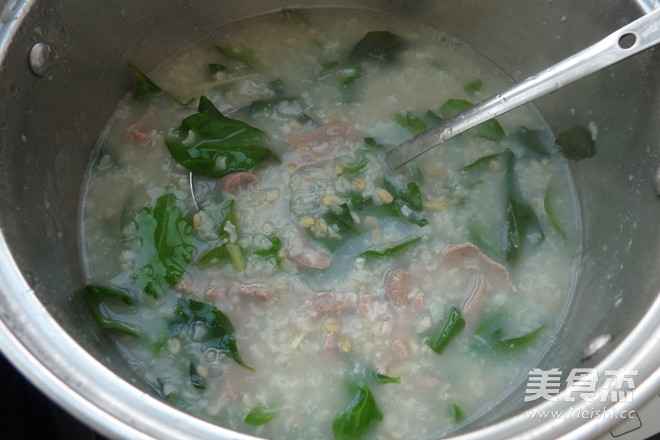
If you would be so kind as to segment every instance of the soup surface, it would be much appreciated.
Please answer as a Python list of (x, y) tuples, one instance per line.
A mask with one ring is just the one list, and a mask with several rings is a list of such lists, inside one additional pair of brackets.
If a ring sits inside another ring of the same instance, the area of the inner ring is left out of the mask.
[(265, 437), (285, 439), (422, 438), (468, 423), (522, 380), (551, 341), (573, 288), (578, 216), (565, 162), (555, 151), (552, 134), (532, 106), (474, 128), (393, 172), (384, 165), (383, 154), (407, 138), (507, 86), (510, 81), (494, 66), (454, 38), (439, 31), (390, 17), (359, 11), (319, 11), (288, 11), (235, 24), (175, 52), (146, 76), (135, 65), (136, 87), (120, 104), (102, 136), (91, 165), (83, 208), (83, 244), (89, 284), (84, 291), (93, 313), (131, 363), (159, 394), (181, 409), (234, 430)]

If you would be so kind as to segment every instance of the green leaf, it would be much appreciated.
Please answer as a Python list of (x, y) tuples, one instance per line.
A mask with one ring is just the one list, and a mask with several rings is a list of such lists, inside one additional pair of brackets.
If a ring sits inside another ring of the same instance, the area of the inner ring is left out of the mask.
[(547, 157), (550, 155), (550, 151), (549, 147), (545, 141), (542, 130), (531, 130), (524, 127), (518, 127), (507, 139), (526, 150), (543, 157)]
[(538, 245), (545, 239), (545, 235), (543, 231), (538, 218), (531, 205), (522, 196), (515, 173), (515, 155), (508, 149), (503, 152), (503, 157), (505, 177), (505, 183), (507, 195), (507, 201), (505, 207), (505, 219), (504, 232), (505, 240), (503, 246), (507, 261), (511, 263), (517, 262), (520, 256), (523, 244), (523, 241), (531, 245)]
[(132, 324), (123, 322), (115, 318), (116, 313), (111, 310), (107, 303), (109, 302), (118, 301), (126, 305), (133, 305), (137, 303), (137, 300), (131, 292), (121, 289), (107, 286), (93, 285), (87, 285), (84, 289), (84, 296), (93, 315), (101, 327), (108, 330), (116, 330), (129, 335), (137, 336), (143, 333), (139, 327)]
[(568, 235), (560, 220), (558, 218), (555, 211), (554, 206), (553, 199), (554, 201), (553, 193), (551, 184), (549, 185), (545, 193), (543, 200), (543, 205), (547, 216), (551, 223), (559, 233), (564, 239), (568, 239)]
[(401, 52), (407, 47), (407, 40), (399, 36), (388, 31), (370, 31), (354, 46), (349, 55), (349, 60), (353, 62), (372, 60), (388, 63), (396, 61)]
[(363, 143), (369, 148), (376, 148), (381, 147), (384, 145), (379, 143), (372, 137), (366, 137), (363, 139)]
[(206, 330), (200, 342), (211, 348), (213, 348), (226, 355), (240, 365), (252, 371), (254, 370), (243, 362), (239, 354), (236, 342), (235, 330), (229, 318), (216, 308), (211, 305), (191, 299), (181, 299), (175, 308), (175, 315), (180, 318), (179, 323), (191, 334), (196, 331), (197, 327), (201, 325)]
[(364, 168), (368, 163), (368, 158), (364, 152), (359, 152), (356, 161), (344, 167), (342, 171), (337, 176), (341, 176), (348, 173), (356, 172)]
[(561, 154), (569, 160), (579, 160), (592, 157), (596, 154), (596, 145), (589, 129), (579, 125), (574, 125), (565, 128), (559, 132), (555, 140)]
[(245, 418), (245, 423), (252, 426), (257, 426), (262, 425), (266, 423), (278, 415), (279, 411), (275, 409), (269, 409), (261, 406), (257, 406), (249, 412)]
[(420, 217), (415, 211), (421, 210), (423, 202), (421, 193), (417, 185), (413, 182), (407, 184), (402, 188), (397, 188), (393, 183), (384, 178), (384, 188), (393, 196), (394, 200), (387, 205), (397, 216), (405, 220), (409, 221), (422, 227), (428, 225), (428, 220)]
[(465, 85), (464, 86), (463, 88), (465, 92), (472, 95), (476, 93), (481, 90), (483, 85), (483, 81), (481, 79), (477, 79)]
[[(496, 141), (496, 142), (505, 138), (505, 132), (497, 120), (492, 119), (476, 126), (466, 132), (474, 136)], [(472, 107), (474, 105), (467, 100), (457, 99), (450, 99), (440, 107), (439, 112), (443, 118), (447, 119)]]
[(399, 241), (392, 243), (372, 247), (358, 254), (358, 256), (363, 257), (378, 257), (389, 256), (397, 253), (401, 251), (415, 243), (421, 240), (421, 236), (409, 236)]
[(292, 24), (302, 26), (300, 27), (306, 28), (311, 27), (311, 23), (303, 14), (296, 10), (292, 9), (285, 9), (280, 10), (280, 17), (284, 20)]
[(157, 85), (145, 74), (141, 70), (135, 63), (130, 63), (130, 67), (133, 69), (136, 74), (136, 78), (133, 93), (133, 99), (136, 101), (141, 101), (146, 98), (161, 94), (163, 93), (163, 90)]
[(505, 352), (510, 352), (517, 351), (529, 346), (530, 344), (534, 342), (545, 327), (543, 325), (528, 333), (518, 337), (515, 337), (502, 340), (494, 344), (493, 347), (496, 351)]
[(377, 382), (386, 384), (390, 383), (394, 383), (398, 384), (402, 383), (400, 377), (391, 377), (378, 373), (377, 372), (375, 378)]
[(227, 260), (231, 261), (237, 272), (242, 272), (245, 268), (246, 264), (242, 250), (239, 245), (234, 242), (239, 235), (238, 223), (236, 215), (235, 205), (235, 201), (231, 200), (229, 204), (229, 208), (218, 229), (218, 237), (222, 243), (206, 252), (199, 258), (198, 264), (204, 266), (213, 265)]
[(353, 394), (344, 412), (333, 422), (332, 429), (334, 440), (358, 440), (362, 438), (372, 430), (378, 422), (383, 421), (383, 416), (370, 389), (365, 384), (356, 384), (353, 388)]
[(463, 411), (457, 404), (453, 403), (451, 403), (449, 407), (449, 410), (451, 415), (455, 422), (455, 423), (459, 423), (463, 421), (466, 417), (464, 412)]
[(253, 251), (255, 252), (253, 253), (259, 256), (266, 261), (275, 261), (275, 264), (279, 265), (283, 260), (282, 256), (280, 255), (282, 247), (282, 242), (280, 238), (273, 234), (267, 237), (271, 244), (271, 246), (267, 249)]
[(242, 52), (240, 52), (231, 48), (215, 45), (214, 47), (221, 53), (227, 57), (247, 67), (257, 68), (257, 64), (250, 55)]
[(341, 71), (343, 77), (342, 84), (343, 87), (346, 88), (350, 86), (354, 82), (362, 77), (362, 68), (358, 65), (351, 67), (345, 69)]
[(166, 137), (165, 141), (170, 152), (176, 161), (194, 173), (208, 177), (217, 178), (239, 171), (248, 171), (264, 159), (276, 157), (268, 145), (268, 135), (262, 131), (242, 121), (225, 117), (217, 110), (208, 98), (201, 96), (199, 103), (198, 112), (184, 119), (174, 134)]
[(331, 76), (337, 69), (339, 65), (339, 61), (328, 61), (330, 62), (325, 62), (321, 64), (321, 69), (317, 72), (316, 79), (320, 81), (325, 79)]
[(394, 115), (395, 122), (400, 126), (405, 129), (413, 136), (414, 136), (426, 130), (427, 128), (426, 124), (419, 118), (414, 116), (409, 112), (405, 112)]
[(192, 226), (190, 220), (178, 207), (175, 195), (171, 193), (167, 193), (158, 198), (154, 206), (144, 208), (136, 215), (135, 220), (137, 227), (135, 238), (141, 242), (141, 247), (135, 260), (135, 264), (131, 278), (144, 292), (158, 299), (167, 291), (168, 287), (174, 286), (185, 272), (192, 259), (194, 251)]
[(344, 203), (338, 206), (339, 211), (331, 211), (323, 217), (329, 226), (331, 225), (335, 226), (340, 233), (354, 232), (359, 233), (361, 232), (357, 225), (349, 207), (347, 203)]
[(441, 354), (449, 343), (465, 326), (465, 322), (460, 312), (456, 307), (452, 306), (450, 309), (448, 316), (444, 323), (443, 327), (439, 328), (436, 332), (427, 342), (430, 348), (438, 354)]

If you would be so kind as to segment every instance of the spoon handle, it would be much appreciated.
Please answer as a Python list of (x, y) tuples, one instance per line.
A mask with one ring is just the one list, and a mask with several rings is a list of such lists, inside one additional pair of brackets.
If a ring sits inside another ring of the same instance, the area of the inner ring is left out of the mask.
[(593, 45), (538, 73), (502, 92), (485, 100), (465, 111), (443, 121), (391, 150), (385, 157), (386, 164), (392, 169), (398, 168), (418, 156), (441, 143), (471, 128), (538, 98), (653, 46), (660, 42), (660, 7), (614, 32)]

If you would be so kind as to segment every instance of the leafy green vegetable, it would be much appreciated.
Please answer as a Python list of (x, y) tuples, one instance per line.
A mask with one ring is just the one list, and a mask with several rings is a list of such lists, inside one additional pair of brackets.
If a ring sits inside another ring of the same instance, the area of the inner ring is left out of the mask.
[(262, 425), (266, 423), (278, 415), (279, 411), (275, 409), (271, 409), (259, 406), (250, 411), (245, 418), (245, 423), (246, 423), (252, 426), (257, 426)]
[(465, 418), (465, 414), (461, 408), (456, 404), (455, 403), (451, 403), (449, 407), (449, 410), (451, 415), (455, 422), (455, 423), (459, 423), (463, 421)]
[(305, 28), (311, 27), (311, 23), (303, 14), (296, 10), (292, 9), (285, 9), (280, 10), (280, 17), (286, 21), (292, 24), (299, 25)]
[(325, 62), (321, 64), (321, 68), (316, 75), (316, 79), (320, 81), (325, 79), (331, 76), (336, 70), (339, 65), (339, 61), (328, 61), (330, 62)]
[(218, 230), (218, 236), (222, 243), (203, 254), (198, 261), (201, 266), (216, 264), (226, 260), (230, 260), (237, 272), (242, 272), (245, 268), (246, 263), (241, 248), (235, 242), (239, 234), (238, 224), (235, 207), (235, 201), (231, 200), (228, 211), (222, 221)]
[(154, 206), (142, 208), (135, 217), (137, 230), (134, 238), (141, 242), (141, 247), (137, 256), (131, 278), (144, 292), (158, 299), (167, 291), (168, 287), (174, 286), (183, 275), (191, 261), (194, 251), (192, 226), (190, 220), (177, 205), (176, 195), (168, 192), (158, 198)]
[(452, 306), (449, 311), (448, 316), (444, 323), (443, 327), (438, 329), (434, 335), (427, 341), (427, 345), (438, 354), (441, 354), (449, 343), (465, 326), (465, 322), (460, 312), (456, 307)]
[(399, 36), (388, 31), (370, 31), (354, 46), (349, 55), (349, 60), (355, 62), (369, 60), (375, 60), (386, 63), (390, 63), (396, 61), (401, 52), (407, 47), (407, 40)]
[(538, 336), (546, 326), (541, 326), (528, 333), (521, 336), (505, 339), (498, 342), (493, 345), (493, 348), (498, 351), (503, 351), (510, 352), (519, 350), (524, 348), (528, 346), (535, 341)]
[(483, 81), (481, 79), (477, 79), (463, 86), (464, 91), (469, 94), (474, 94), (481, 90), (481, 89), (483, 85)]
[(362, 438), (374, 428), (376, 423), (382, 421), (383, 416), (370, 389), (365, 384), (355, 384), (353, 387), (353, 394), (349, 403), (344, 412), (333, 422), (332, 429), (334, 440), (357, 440)]
[(547, 157), (550, 155), (550, 151), (549, 147), (545, 141), (543, 134), (543, 131), (537, 130), (531, 130), (524, 127), (520, 127), (511, 133), (511, 134), (507, 139), (527, 150), (543, 157)]
[(197, 367), (194, 362), (190, 362), (189, 373), (191, 384), (197, 389), (206, 389), (206, 382), (204, 378), (197, 372)]
[(282, 242), (280, 238), (273, 234), (268, 237), (269, 242), (270, 240), (271, 246), (267, 249), (253, 251), (255, 252), (253, 253), (261, 257), (266, 261), (275, 261), (275, 263), (279, 265), (284, 260), (280, 254), (282, 247)]
[(359, 233), (360, 231), (351, 213), (350, 208), (347, 203), (342, 203), (344, 204), (339, 205), (339, 212), (332, 211), (325, 215), (324, 217), (328, 225), (334, 225), (338, 230), (338, 232), (343, 233), (349, 232), (351, 231)]
[(423, 120), (419, 118), (412, 115), (412, 113), (405, 111), (407, 112), (400, 113), (394, 115), (395, 122), (400, 126), (405, 129), (413, 136), (414, 136), (426, 130), (427, 127)]
[(136, 74), (136, 78), (133, 93), (133, 99), (136, 101), (141, 101), (146, 98), (158, 95), (163, 93), (163, 90), (156, 84), (145, 74), (141, 70), (135, 63), (130, 63), (130, 67), (133, 69)]
[(365, 137), (363, 140), (364, 145), (370, 148), (375, 148), (382, 147), (382, 144), (378, 143), (373, 137)]
[(572, 125), (561, 130), (556, 137), (555, 142), (563, 156), (570, 160), (579, 160), (592, 157), (596, 154), (596, 145), (589, 129), (579, 125)]
[[(469, 133), (477, 137), (480, 137), (495, 141), (499, 141), (505, 138), (505, 132), (497, 120), (491, 119), (467, 131)], [(451, 117), (472, 107), (474, 105), (467, 100), (457, 99), (450, 99), (440, 107), (440, 115), (446, 119)]]
[(538, 218), (531, 205), (522, 196), (515, 173), (515, 155), (508, 149), (503, 152), (503, 159), (505, 168), (505, 183), (507, 195), (507, 200), (505, 208), (505, 241), (503, 247), (508, 262), (513, 263), (517, 262), (521, 253), (523, 241), (532, 245), (537, 245), (541, 243), (545, 237)]
[(349, 87), (351, 84), (362, 77), (362, 68), (358, 65), (349, 67), (341, 71), (342, 77), (343, 75), (342, 86), (345, 88)]
[(215, 48), (221, 53), (227, 57), (241, 64), (246, 67), (257, 68), (257, 63), (252, 58), (249, 54), (246, 54), (230, 48), (216, 45)]
[(176, 328), (180, 331), (186, 331), (189, 335), (193, 334), (200, 325), (204, 328), (205, 332), (201, 340), (197, 341), (204, 343), (207, 347), (213, 348), (226, 355), (240, 365), (252, 371), (254, 370), (247, 365), (241, 358), (238, 352), (234, 327), (228, 317), (219, 310), (211, 305), (191, 299), (182, 299), (177, 304), (174, 311), (176, 316), (180, 318)]
[(364, 152), (359, 152), (356, 161), (344, 167), (342, 171), (337, 176), (341, 176), (348, 173), (356, 172), (364, 168), (368, 163), (368, 158)]
[(389, 256), (401, 251), (404, 249), (421, 240), (421, 236), (410, 236), (398, 241), (393, 243), (377, 246), (372, 247), (358, 254), (358, 256), (363, 257), (376, 257)]
[(392, 377), (388, 376), (378, 373), (377, 372), (375, 377), (377, 382), (382, 383), (394, 383), (399, 384), (402, 382), (401, 381), (400, 377)]
[(423, 227), (428, 224), (428, 220), (421, 217), (414, 211), (421, 211), (423, 202), (421, 193), (417, 185), (413, 182), (407, 184), (402, 188), (397, 188), (390, 180), (384, 179), (384, 188), (393, 196), (394, 200), (387, 205), (395, 214), (401, 218)]
[(564, 239), (568, 239), (568, 235), (565, 229), (556, 215), (553, 203), (553, 194), (551, 185), (549, 185), (545, 193), (543, 200), (543, 206), (546, 213), (551, 223), (559, 233)]
[(87, 285), (84, 289), (84, 295), (93, 315), (103, 329), (116, 330), (134, 336), (141, 334), (141, 329), (133, 324), (123, 322), (118, 320), (113, 317), (114, 314), (106, 302), (118, 301), (126, 305), (135, 305), (137, 301), (132, 292), (125, 290), (113, 287), (97, 285)]
[(266, 133), (242, 121), (225, 117), (222, 113), (217, 110), (208, 98), (201, 96), (199, 102), (198, 113), (189, 116), (182, 121), (180, 126), (173, 135), (166, 137), (165, 141), (170, 152), (176, 161), (194, 173), (208, 177), (217, 178), (239, 171), (248, 171), (262, 160), (276, 157), (268, 146), (268, 137)]

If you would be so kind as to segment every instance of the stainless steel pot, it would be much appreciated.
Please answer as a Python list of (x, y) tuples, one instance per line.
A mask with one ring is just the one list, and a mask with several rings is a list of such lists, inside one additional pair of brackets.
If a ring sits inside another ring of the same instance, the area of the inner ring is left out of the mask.
[[(175, 48), (225, 23), (281, 8), (331, 6), (376, 9), (411, 18), (442, 29), (464, 40), (517, 80), (573, 53), (658, 5), (656, 1), (512, 0), (507, 2), (450, 0), (317, 0), (293, 3), (282, 0), (237, 1), (229, 0), (112, 1), (90, 4), (71, 0), (3, 0), (0, 9), (0, 349), (45, 394), (106, 435), (118, 438), (198, 439), (248, 438), (188, 416), (156, 398), (125, 364), (94, 321), (77, 291), (83, 283), (78, 239), (78, 206), (84, 169), (98, 133), (132, 80), (126, 65), (132, 59), (147, 69)], [(575, 298), (564, 326), (538, 368), (597, 368), (600, 372), (623, 369), (636, 371), (634, 401), (616, 404), (618, 410), (637, 408), (660, 391), (660, 196), (660, 50), (656, 48), (536, 102), (539, 109), (554, 129), (574, 123), (593, 124), (598, 128), (598, 155), (571, 165), (582, 209), (583, 255)], [(524, 399), (524, 384), (485, 416), (463, 429), (464, 438), (587, 438), (608, 430), (617, 420), (600, 418), (534, 419), (526, 417)], [(544, 402), (540, 408), (558, 410), (602, 408), (602, 402), (562, 402)]]

